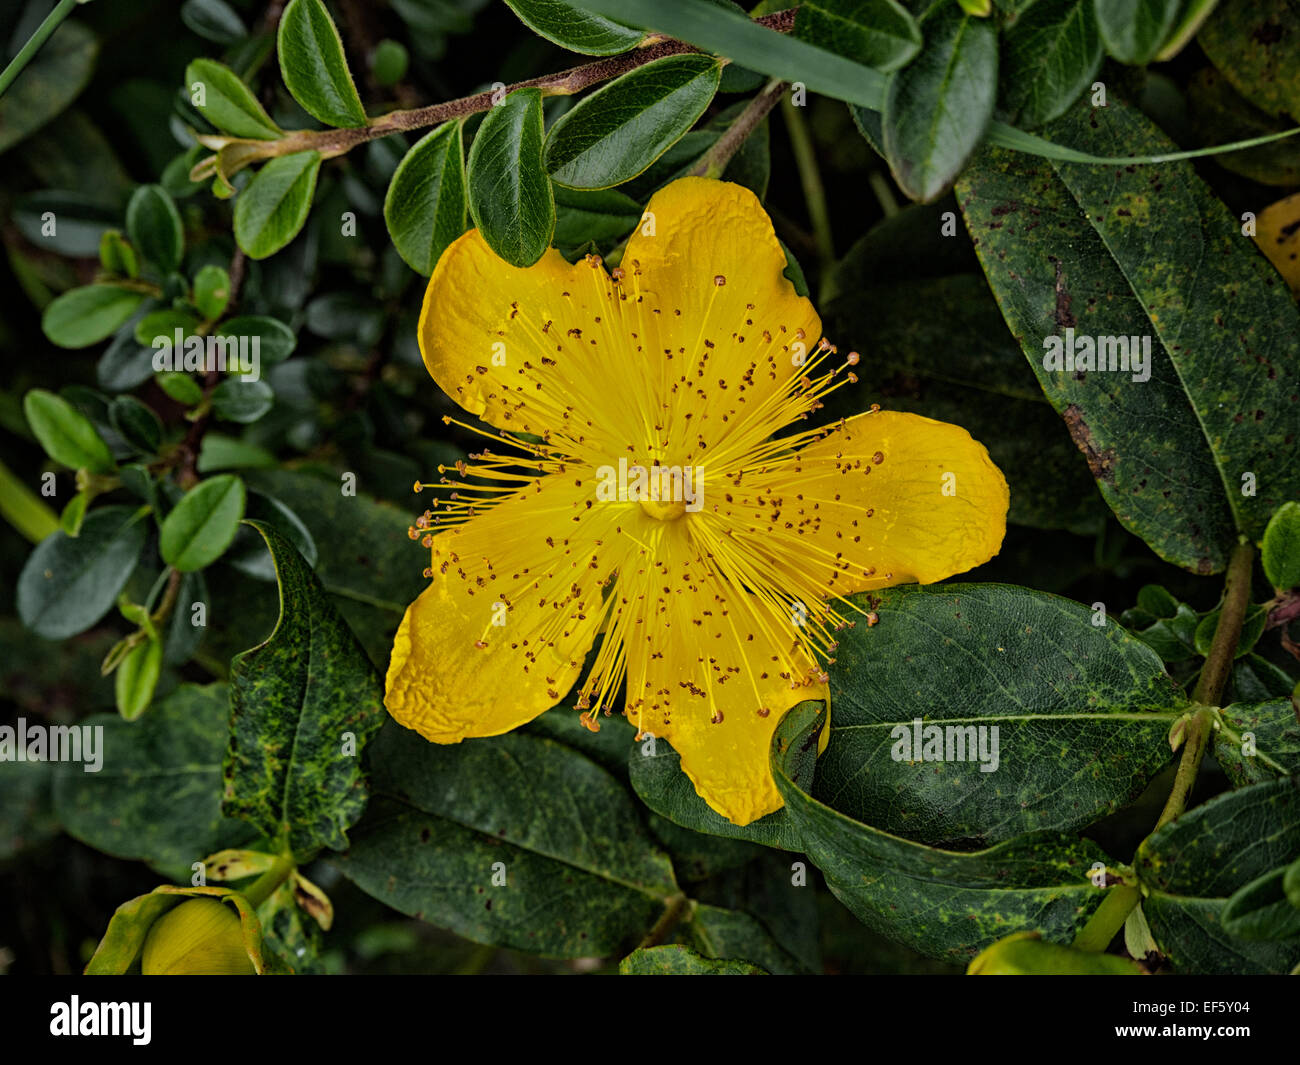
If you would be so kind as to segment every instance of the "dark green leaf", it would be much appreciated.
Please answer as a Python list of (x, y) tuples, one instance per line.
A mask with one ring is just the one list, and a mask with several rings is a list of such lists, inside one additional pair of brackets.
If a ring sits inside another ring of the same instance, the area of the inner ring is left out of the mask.
[(1013, 931), (1038, 931), (1048, 940), (1068, 943), (1100, 902), (1104, 891), (1093, 886), (1088, 877), (1095, 863), (1106, 863), (1106, 855), (1091, 841), (1047, 833), (1018, 837), (985, 850), (956, 852), (929, 847), (894, 836), (852, 819), (815, 799), (793, 779), (809, 771), (824, 718), (820, 704), (806, 701), (788, 712), (773, 738), (772, 770), (789, 818), (801, 835), (805, 852), (820, 869), (833, 893), (867, 926), (926, 955), (963, 963), (984, 947)]
[(1261, 560), (1265, 574), (1275, 588), (1286, 590), (1300, 586), (1300, 502), (1290, 501), (1285, 503), (1273, 514), (1264, 532), (1261, 549)]
[(1155, 653), (1112, 622), (1096, 627), (1091, 610), (1064, 599), (1006, 585), (960, 584), (929, 588), (912, 584), (857, 597), (861, 610), (875, 610), (879, 624), (862, 623), (841, 633), (830, 674), (831, 738), (817, 765), (814, 798), (841, 813), (889, 833), (932, 844), (986, 846), (1033, 832), (1083, 828), (1135, 798), (1171, 757), (1166, 735), (1186, 704)]
[(186, 86), (199, 111), (218, 129), (237, 137), (266, 140), (278, 139), (282, 134), (247, 85), (229, 68), (210, 59), (202, 58), (193, 61), (186, 69)]
[(663, 58), (631, 71), (593, 93), (557, 121), (546, 138), (545, 165), (555, 183), (578, 188), (610, 188), (639, 175), (695, 124), (716, 94), (721, 66), (712, 57), (689, 54)]
[(214, 413), (218, 418), (244, 424), (256, 422), (272, 409), (274, 401), (274, 392), (266, 382), (261, 380), (242, 380), (231, 378), (219, 383), (211, 396)]
[(1013, 22), (1004, 34), (1001, 78), (1002, 105), (1013, 121), (1030, 128), (1059, 117), (1093, 82), (1100, 68), (1103, 54), (1093, 0), (1037, 0)]
[[(98, 254), (102, 239), (118, 222), (120, 211), (104, 203), (101, 198), (74, 192), (40, 190), (20, 197), (14, 205), (11, 218), (17, 229), (35, 246), (69, 257), (82, 258)], [(115, 272), (125, 274), (124, 270)]]
[(163, 425), (158, 416), (150, 407), (131, 396), (118, 396), (109, 404), (109, 419), (113, 429), (131, 445), (147, 455), (156, 454), (162, 442)]
[(300, 858), (324, 847), (340, 850), (347, 846), (346, 832), (364, 810), (368, 792), (361, 764), (362, 750), (384, 720), (383, 685), (361, 645), (323, 593), (321, 585), (293, 546), (268, 523), (250, 522), (265, 539), (275, 562), (280, 588), (280, 616), (274, 631), (263, 643), (235, 657), (231, 667), (231, 734), (224, 767), (225, 791), (223, 810), (250, 822), (271, 838), (284, 841)]
[(224, 552), (233, 539), (244, 509), (245, 493), (242, 481), (234, 475), (220, 475), (204, 481), (188, 491), (164, 519), (160, 533), (159, 550), (163, 560), (181, 572), (197, 570), (211, 564)]
[(743, 912), (706, 905), (697, 905), (685, 930), (691, 944), (709, 959), (747, 963), (766, 972), (779, 975), (803, 974), (807, 972), (793, 957), (780, 947), (757, 919)]
[(553, 43), (574, 52), (592, 55), (611, 55), (627, 51), (637, 46), (643, 38), (643, 34), (608, 19), (581, 11), (575, 5), (558, 0), (506, 0), (507, 4), (527, 27)]
[(149, 312), (139, 319), (134, 330), (134, 338), (139, 346), (161, 351), (161, 347), (155, 348), (155, 344), (162, 339), (172, 346), (172, 355), (178, 366), (183, 359), (183, 350), (175, 342), (175, 330), (181, 329), (182, 340), (195, 333), (200, 323), (199, 319), (190, 311), (168, 308)]
[(716, 960), (705, 957), (687, 947), (679, 945), (665, 945), (646, 948), (638, 948), (620, 962), (619, 971), (621, 975), (769, 975), (763, 970), (744, 962), (727, 960)]
[(1235, 788), (1300, 773), (1300, 723), (1289, 696), (1252, 703), (1246, 702), (1233, 703), (1222, 710), (1223, 727), (1214, 732), (1214, 756)]
[(88, 845), (120, 858), (145, 861), (164, 870), (183, 870), (188, 880), (190, 864), (221, 848), (248, 841), (253, 834), (245, 825), (222, 818), (220, 807), (222, 752), (226, 744), (229, 703), (225, 684), (201, 686), (186, 684), (177, 689), (138, 722), (130, 723), (115, 715), (98, 714), (83, 721), (81, 728), (102, 729), (98, 751), (103, 766), (89, 773), (84, 763), (66, 762), (55, 767), (54, 805), (68, 832)]
[(165, 275), (177, 270), (180, 264), (184, 245), (183, 229), (179, 213), (169, 194), (159, 185), (145, 185), (136, 190), (127, 206), (126, 225), (131, 243), (145, 261)]
[(910, 62), (921, 48), (922, 36), (915, 20), (896, 0), (817, 0), (798, 5), (794, 34), (797, 38), (882, 71), (891, 71)]
[(286, 246), (301, 230), (309, 214), (321, 161), (320, 153), (311, 150), (274, 158), (265, 165), (237, 198), (234, 213), (234, 234), (241, 248), (253, 259), (264, 259)]
[(663, 913), (665, 902), (677, 892), (670, 862), (647, 835), (634, 805), (621, 785), (595, 762), (552, 740), (520, 732), (449, 747), (430, 743), (390, 721), (374, 745), (371, 756), (376, 799), (368, 816), (354, 829), (351, 847), (339, 868), (362, 889), (395, 908), (474, 940), (559, 957), (607, 955), (637, 943)]
[(1283, 883), (1286, 867), (1279, 867), (1245, 885), (1230, 897), (1222, 911), (1223, 928), (1231, 935), (1246, 940), (1279, 940), (1300, 937), (1300, 910), (1290, 904), (1284, 891)]
[[(250, 489), (245, 512), (247, 518), (263, 522), (273, 527), (292, 544), (308, 567), (315, 569), (319, 553), (311, 533), (293, 510), (272, 496)], [(236, 544), (227, 557), (230, 564), (244, 573), (262, 580), (276, 581), (274, 560), (261, 536), (251, 529), (241, 529)]]
[[(1247, 608), (1235, 656), (1240, 659), (1250, 652), (1263, 633), (1267, 612), (1259, 605), (1252, 605)], [(1198, 623), (1194, 636), (1194, 644), (1198, 653), (1205, 657), (1209, 654), (1220, 617), (1220, 610), (1213, 610)]]
[(1243, 96), (1267, 114), (1300, 118), (1300, 64), (1297, 60), (1297, 42), (1300, 38), (1300, 12), (1292, 0), (1233, 0), (1218, 5), (1200, 30), (1197, 40), (1213, 63)]
[(146, 512), (125, 505), (98, 508), (86, 516), (79, 536), (73, 540), (61, 532), (53, 533), (34, 548), (19, 577), (16, 596), (18, 613), (24, 624), (32, 631), (48, 639), (65, 639), (91, 627), (110, 609), (131, 574), (145, 544), (147, 527), (142, 520)]
[(0, 763), (0, 861), (4, 861), (58, 833), (60, 826), (53, 810), (51, 795), (53, 763), (46, 761), (16, 761), (9, 758)]
[(33, 389), (24, 396), (23, 409), (28, 425), (48, 455), (56, 461), (72, 469), (87, 469), (93, 473), (105, 474), (113, 472), (116, 466), (108, 446), (88, 418), (60, 396), (41, 389)]
[(467, 179), (469, 206), (474, 222), (493, 251), (511, 265), (522, 267), (534, 264), (549, 247), (555, 224), (555, 208), (550, 181), (542, 165), (543, 121), (540, 90), (534, 88), (516, 90), (489, 111), (478, 130), (469, 153)]
[(60, 114), (75, 99), (90, 80), (100, 44), (94, 34), (80, 22), (69, 20), (64, 22), (0, 99), (0, 152), (4, 152)]
[(181, 5), (180, 16), (186, 26), (199, 36), (221, 45), (230, 45), (246, 37), (248, 33), (238, 13), (223, 0), (187, 0)]
[(1144, 889), (1143, 911), (1162, 953), (1169, 957), (1176, 971), (1215, 974), (1286, 973), (1300, 961), (1300, 942), (1281, 943), (1257, 942), (1231, 938), (1224, 926), (1224, 912), (1228, 899), (1246, 885), (1300, 854), (1300, 778), (1287, 778), (1227, 792), (1197, 806), (1153, 833), (1139, 846), (1134, 865)]
[(145, 300), (145, 293), (108, 283), (84, 286), (67, 291), (47, 305), (42, 316), (42, 329), (49, 340), (60, 347), (71, 348), (85, 347), (99, 342), (111, 335), (130, 318)]
[(883, 148), (899, 186), (914, 200), (934, 200), (949, 187), (978, 146), (992, 117), (997, 86), (998, 46), (996, 29), (990, 20), (968, 17), (954, 3), (934, 6), (920, 24), (926, 40), (919, 56), (909, 65), (891, 75), (882, 112)]
[[(1104, 168), (1043, 160), (993, 150), (961, 178), (959, 197), (990, 284), (1043, 389), (1068, 426), (1107, 501), (1122, 522), (1168, 560), (1203, 574), (1222, 569), (1239, 531), (1259, 538), (1273, 509), (1300, 494), (1300, 466), (1279, 460), (1295, 427), (1296, 409), (1283, 367), (1293, 360), (1300, 313), (1266, 260), (1241, 236), (1239, 223), (1184, 161), (1155, 167)], [(1112, 99), (1102, 123), (1085, 103), (1050, 128), (1065, 141), (1112, 152), (1161, 150), (1167, 143), (1145, 118)], [(1118, 373), (1053, 362), (1069, 341), (1085, 343), (1104, 337)], [(1112, 339), (1134, 338), (1151, 357), (1126, 363)], [(1225, 392), (1224, 366), (1232, 366), (1233, 386)]]
[(280, 66), (285, 85), (304, 110), (323, 123), (338, 127), (358, 127), (366, 124), (367, 118), (348, 67), (340, 37), (332, 19), (321, 0), (290, 0), (280, 20), (277, 39)]
[(395, 170), (384, 201), (384, 218), (395, 246), (408, 266), (425, 277), (430, 276), (442, 252), (466, 229), (467, 209), (461, 121), (452, 121), (443, 124), (416, 143), (404, 157)]
[(557, 214), (554, 242), (558, 248), (576, 248), (590, 241), (600, 245), (620, 240), (632, 231), (642, 217), (642, 208), (634, 199), (616, 190), (577, 190), (556, 184), (554, 191)]
[(1180, 6), (1180, 0), (1095, 0), (1095, 7), (1101, 35), (1109, 54), (1119, 61), (1135, 65), (1145, 65), (1153, 60), (1175, 24)]
[(265, 366), (281, 362), (292, 353), (296, 345), (296, 337), (293, 331), (280, 320), (266, 316), (242, 316), (224, 321), (217, 330), (217, 335), (247, 339), (250, 352), (255, 344), (261, 364)]

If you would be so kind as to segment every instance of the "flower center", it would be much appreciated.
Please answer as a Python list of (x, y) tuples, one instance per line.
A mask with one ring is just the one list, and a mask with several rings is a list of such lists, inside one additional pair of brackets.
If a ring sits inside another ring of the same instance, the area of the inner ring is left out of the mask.
[(668, 521), (674, 520), (686, 514), (686, 505), (684, 501), (656, 501), (640, 498), (639, 503), (644, 513), (657, 520)]

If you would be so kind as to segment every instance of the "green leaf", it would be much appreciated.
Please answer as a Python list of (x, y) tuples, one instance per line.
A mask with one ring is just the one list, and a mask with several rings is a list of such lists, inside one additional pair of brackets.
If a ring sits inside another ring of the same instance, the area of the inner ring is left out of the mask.
[(249, 522), (263, 536), (275, 562), (280, 592), (280, 617), (273, 632), (263, 643), (236, 656), (231, 665), (231, 735), (224, 766), (224, 812), (250, 822), (268, 836), (284, 843), (301, 859), (323, 848), (341, 850), (348, 846), (347, 832), (365, 808), (368, 792), (361, 764), (361, 752), (385, 719), (382, 682), (355, 636), (325, 596), (318, 580), (292, 545), (269, 523)]
[(1153, 60), (1176, 23), (1181, 0), (1094, 0), (1099, 29), (1108, 53), (1120, 62), (1136, 65), (1145, 65)]
[(893, 174), (904, 192), (915, 200), (931, 201), (947, 190), (979, 144), (993, 116), (997, 82), (998, 46), (996, 27), (989, 21), (964, 15), (956, 5), (946, 4), (932, 8), (920, 23), (926, 40), (921, 53), (911, 64), (890, 76), (882, 114), (883, 146)]
[(131, 396), (122, 395), (114, 398), (108, 407), (109, 419), (113, 429), (135, 448), (147, 455), (156, 454), (162, 442), (163, 426), (160, 418), (149, 406)]
[(220, 317), (225, 311), (230, 299), (230, 277), (226, 269), (213, 263), (202, 267), (195, 275), (193, 281), (193, 302), (203, 316), (205, 320), (214, 320)]
[(198, 570), (214, 562), (226, 549), (233, 539), (244, 510), (245, 496), (243, 482), (235, 475), (220, 475), (204, 481), (188, 491), (164, 519), (160, 533), (159, 550), (163, 560), (181, 572)]
[(113, 229), (103, 232), (98, 248), (98, 252), (101, 264), (108, 273), (135, 279), (139, 274), (139, 261), (134, 249), (118, 230)]
[[(97, 254), (103, 241), (118, 223), (120, 210), (103, 202), (103, 198), (82, 193), (53, 190), (39, 190), (22, 196), (15, 201), (10, 217), (17, 229), (36, 247), (70, 257), (83, 258)], [(125, 275), (127, 270), (116, 270), (112, 272)]]
[(897, 0), (818, 0), (798, 5), (794, 31), (794, 37), (882, 71), (891, 71), (909, 63), (922, 48), (922, 34), (915, 20)]
[(554, 242), (558, 248), (576, 248), (590, 241), (600, 245), (620, 240), (631, 232), (641, 219), (643, 212), (640, 204), (629, 196), (617, 190), (579, 190), (557, 185), (553, 189), (557, 212)]
[[(318, 559), (318, 549), (310, 532), (295, 512), (282, 502), (265, 493), (250, 489), (246, 509), (246, 517), (269, 524), (284, 536), (298, 552), (307, 566), (314, 569)], [(262, 580), (273, 581), (277, 579), (274, 560), (262, 537), (251, 529), (240, 530), (236, 545), (227, 557), (230, 564), (242, 572)]]
[(201, 37), (221, 45), (231, 45), (247, 37), (248, 32), (238, 13), (223, 0), (187, 0), (181, 5), (180, 16), (187, 27)]
[(743, 912), (701, 904), (695, 907), (685, 931), (692, 945), (709, 959), (748, 963), (765, 972), (780, 975), (806, 974), (807, 970), (778, 944), (756, 918)]
[(971, 975), (1144, 975), (1141, 967), (1131, 960), (1104, 953), (1086, 951), (1044, 941), (1033, 932), (1021, 932), (1001, 939), (986, 949), (972, 961), (967, 971)]
[(74, 288), (62, 294), (46, 306), (42, 316), (42, 329), (48, 339), (59, 347), (70, 348), (86, 347), (104, 340), (130, 319), (146, 298), (144, 293), (109, 283)]
[(716, 960), (705, 957), (687, 947), (680, 945), (666, 945), (646, 948), (638, 948), (620, 962), (619, 975), (769, 975), (763, 970), (743, 961)]
[(189, 375), (179, 372), (160, 373), (156, 379), (159, 386), (169, 397), (184, 406), (190, 407), (195, 406), (203, 400), (203, 393), (201, 387)]
[(404, 78), (409, 67), (409, 53), (405, 46), (396, 40), (386, 38), (377, 43), (371, 57), (371, 66), (376, 84), (390, 89)]
[(247, 338), (250, 350), (255, 340), (261, 365), (277, 364), (288, 358), (296, 346), (296, 336), (290, 328), (278, 319), (267, 316), (242, 316), (224, 321), (216, 331), (217, 336)]
[[(1285, 371), (1300, 330), (1300, 313), (1270, 266), (1241, 235), (1239, 223), (1186, 163), (1146, 168), (1103, 168), (1032, 159), (993, 149), (964, 175), (957, 191), (982, 264), (1003, 313), (1053, 406), (1061, 413), (1107, 501), (1122, 523), (1167, 560), (1200, 573), (1221, 571), (1240, 531), (1258, 539), (1273, 509), (1300, 494), (1300, 467), (1279, 460), (1295, 420)], [(1119, 151), (1160, 148), (1166, 141), (1144, 117), (1112, 99), (1103, 123), (1085, 102), (1050, 128), (1075, 142)], [(1151, 347), (1144, 372), (1139, 359), (1126, 372), (1114, 346), (1107, 348), (1118, 369), (1104, 372), (1053, 362), (1069, 339), (1132, 338)], [(1232, 366), (1232, 386), (1225, 385), (1224, 365)]]
[(1232, 674), (1232, 689), (1235, 694), (1235, 700), (1246, 702), (1262, 702), (1273, 698), (1290, 695), (1295, 685), (1294, 679), (1286, 672), (1253, 652), (1235, 663)]
[(129, 201), (126, 214), (126, 226), (131, 243), (145, 261), (165, 275), (179, 269), (184, 247), (183, 229), (179, 213), (170, 195), (160, 185), (144, 185), (137, 189)]
[[(80, 22), (70, 19), (62, 24), (0, 99), (0, 154), (43, 126), (65, 110), (86, 86), (92, 75), (100, 43), (93, 32)], [(6, 48), (6, 64), (9, 55)]]
[(153, 634), (131, 649), (117, 667), (114, 678), (116, 703), (119, 714), (125, 721), (134, 721), (149, 707), (160, 677), (163, 657), (163, 645), (161, 639)]
[(1297, 39), (1300, 35), (1300, 12), (1291, 0), (1233, 0), (1219, 5), (1202, 26), (1197, 39), (1208, 57), (1241, 95), (1267, 114), (1300, 118), (1300, 65), (1297, 61)]
[(1288, 501), (1275, 511), (1265, 530), (1261, 547), (1261, 560), (1265, 574), (1272, 585), (1277, 589), (1286, 590), (1300, 586), (1300, 502)]
[(108, 446), (88, 418), (60, 396), (42, 389), (33, 389), (26, 394), (23, 401), (23, 409), (28, 425), (48, 455), (57, 462), (74, 470), (84, 468), (93, 473), (110, 474), (117, 468)]
[(320, 153), (310, 150), (272, 159), (257, 174), (236, 200), (234, 214), (234, 234), (240, 246), (252, 259), (264, 259), (285, 247), (301, 230), (309, 214), (321, 161)]
[(282, 133), (245, 83), (229, 68), (213, 60), (201, 58), (190, 63), (186, 70), (185, 81), (191, 99), (205, 118), (221, 131), (237, 137), (265, 140), (279, 139)]
[(218, 418), (243, 424), (249, 424), (257, 421), (270, 411), (274, 403), (274, 392), (266, 382), (261, 380), (245, 381), (231, 378), (219, 383), (211, 395), (214, 413)]
[(604, 189), (635, 178), (687, 132), (704, 112), (717, 90), (721, 68), (717, 60), (707, 56), (689, 54), (662, 58), (633, 70), (594, 92), (557, 120), (547, 137), (544, 156), (545, 165), (555, 183), (577, 188)]
[(1003, 38), (1001, 82), (1001, 104), (1014, 122), (1033, 128), (1058, 117), (1093, 83), (1104, 58), (1093, 0), (1037, 0), (1008, 27)]
[(450, 121), (438, 127), (417, 142), (403, 158), (394, 172), (384, 202), (384, 218), (395, 247), (406, 263), (419, 274), (429, 277), (443, 251), (467, 229), (467, 207), (461, 121)]
[(1289, 696), (1256, 702), (1235, 702), (1222, 710), (1223, 727), (1214, 732), (1214, 756), (1233, 785), (1238, 788), (1300, 773), (1300, 722)]
[(608, 19), (581, 11), (575, 5), (558, 0), (506, 0), (507, 4), (527, 27), (553, 43), (574, 52), (592, 55), (612, 55), (627, 51), (637, 46), (644, 38), (644, 34)]
[(51, 794), (53, 763), (46, 761), (15, 761), (8, 758), (0, 764), (0, 861), (4, 861), (58, 833), (60, 826), (52, 808)]
[(1294, 777), (1243, 788), (1214, 797), (1157, 830), (1139, 845), (1134, 864), (1144, 890), (1143, 911), (1162, 953), (1169, 957), (1176, 971), (1209, 974), (1288, 973), (1300, 960), (1300, 942), (1276, 943), (1232, 939), (1224, 926), (1224, 911), (1230, 897), (1257, 878), (1294, 859), (1300, 851), (1300, 791)]
[(290, 0), (281, 17), (277, 37), (280, 67), (285, 84), (291, 94), (308, 113), (327, 125), (350, 128), (365, 126), (367, 118), (345, 58), (342, 42), (333, 21), (321, 0)]
[(543, 167), (542, 154), (544, 132), (540, 90), (533, 87), (514, 91), (489, 111), (479, 128), (469, 152), (467, 182), (470, 213), (485, 240), (496, 254), (516, 267), (533, 265), (549, 247), (555, 224), (555, 209), (550, 181)]
[(175, 344), (175, 331), (180, 328), (183, 338), (195, 334), (201, 322), (191, 311), (171, 308), (165, 308), (149, 312), (139, 319), (134, 330), (134, 338), (139, 346), (145, 348), (153, 348), (156, 341), (164, 339), (173, 346), (172, 351), (173, 358), (180, 360), (184, 353)]
[(1095, 863), (1106, 864), (1106, 856), (1093, 842), (1046, 832), (1022, 836), (983, 850), (957, 852), (929, 847), (887, 833), (853, 819), (814, 798), (796, 779), (810, 771), (824, 717), (822, 704), (806, 701), (788, 712), (774, 735), (770, 759), (776, 784), (785, 801), (785, 812), (801, 835), (804, 850), (822, 872), (831, 890), (864, 924), (928, 956), (963, 963), (990, 943), (1014, 931), (1038, 931), (1049, 941), (1069, 942), (1101, 900), (1104, 890), (1094, 887), (1088, 877)]
[(1279, 940), (1300, 937), (1300, 910), (1291, 905), (1284, 890), (1283, 882), (1287, 869), (1281, 866), (1245, 885), (1229, 898), (1222, 911), (1223, 928), (1231, 935), (1246, 940)]
[(134, 568), (146, 541), (147, 528), (142, 519), (147, 511), (125, 506), (110, 506), (97, 509), (86, 516), (79, 536), (73, 539), (60, 532), (52, 534), (35, 547), (19, 575), (16, 598), (19, 617), (30, 630), (48, 639), (65, 639), (91, 628), (112, 606)]
[(851, 598), (864, 611), (873, 609), (880, 621), (871, 627), (862, 621), (841, 633), (830, 673), (831, 740), (818, 762), (813, 797), (843, 815), (908, 839), (947, 846), (986, 846), (1036, 831), (1082, 829), (1137, 797), (1171, 756), (1166, 736), (1186, 703), (1155, 653), (1114, 623), (1096, 627), (1092, 611), (1068, 600), (1006, 585), (955, 584), (931, 588), (911, 584)]
[(1283, 884), (1283, 890), (1290, 904), (1300, 911), (1300, 858), (1298, 858), (1284, 869)]
[(119, 858), (144, 861), (160, 869), (183, 871), (188, 881), (190, 864), (220, 849), (249, 841), (254, 835), (246, 825), (223, 818), (220, 809), (222, 751), (226, 745), (229, 704), (226, 684), (182, 685), (157, 704), (148, 715), (133, 723), (116, 715), (99, 714), (82, 721), (82, 729), (96, 729), (101, 768), (77, 762), (59, 763), (54, 770), (54, 806), (68, 833), (90, 846)]
[[(1247, 608), (1234, 658), (1242, 658), (1250, 652), (1264, 631), (1267, 613), (1261, 605), (1251, 605)], [(1198, 654), (1208, 657), (1219, 622), (1221, 611), (1216, 609), (1201, 619), (1194, 634), (1194, 644)]]
[(633, 945), (649, 931), (677, 891), (670, 861), (651, 841), (628, 794), (608, 772), (576, 751), (546, 738), (519, 732), (454, 746), (436, 745), (390, 721), (370, 751), (375, 799), (365, 819), (353, 831), (349, 852), (336, 864), (363, 890), (400, 911), (477, 941), (557, 957), (606, 956)]

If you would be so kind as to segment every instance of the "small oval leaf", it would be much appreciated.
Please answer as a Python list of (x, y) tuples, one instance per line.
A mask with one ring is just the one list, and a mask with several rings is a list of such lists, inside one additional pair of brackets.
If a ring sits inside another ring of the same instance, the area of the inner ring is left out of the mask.
[(443, 250), (466, 230), (467, 210), (461, 122), (454, 121), (443, 124), (416, 143), (401, 161), (394, 172), (384, 203), (384, 216), (390, 235), (399, 254), (412, 269), (424, 276), (430, 276)]
[(198, 570), (214, 562), (230, 544), (234, 537), (244, 510), (245, 494), (243, 482), (236, 476), (227, 474), (213, 477), (201, 483), (189, 491), (163, 521), (159, 541), (159, 550), (163, 560), (180, 572)]
[(239, 245), (252, 259), (263, 259), (285, 247), (297, 234), (305, 223), (310, 209), (321, 160), (320, 154), (314, 150), (291, 154), (273, 159), (262, 168), (237, 199), (234, 214), (234, 232)]
[(285, 85), (304, 110), (320, 121), (332, 126), (349, 128), (365, 126), (367, 118), (345, 58), (342, 43), (334, 23), (321, 0), (291, 0), (281, 18), (277, 38), (280, 66)]

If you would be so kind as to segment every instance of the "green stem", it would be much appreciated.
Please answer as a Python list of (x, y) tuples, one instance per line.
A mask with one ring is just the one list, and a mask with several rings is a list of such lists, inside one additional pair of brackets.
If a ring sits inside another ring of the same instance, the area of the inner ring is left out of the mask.
[(1093, 952), (1104, 951), (1122, 927), (1130, 914), (1141, 901), (1141, 894), (1138, 887), (1130, 885), (1120, 885), (1108, 889), (1101, 904), (1074, 940), (1073, 945), (1076, 949)]
[(829, 211), (812, 140), (802, 115), (789, 97), (782, 97), (782, 110), (803, 189), (824, 279), (828, 277), (835, 261), (835, 251)]
[(690, 175), (719, 178), (731, 159), (781, 98), (789, 83), (773, 78), (759, 95), (753, 98), (744, 110), (731, 124), (712, 147), (690, 171)]
[(639, 945), (643, 948), (662, 944), (689, 909), (690, 901), (685, 894), (680, 892), (666, 900), (664, 913)]
[(0, 96), (8, 89), (44, 44), (77, 5), (78, 0), (61, 0), (58, 4), (0, 75)]
[(249, 888), (242, 892), (256, 910), (284, 881), (295, 870), (295, 865), (291, 857), (282, 855), (277, 857), (273, 865), (256, 880)]

